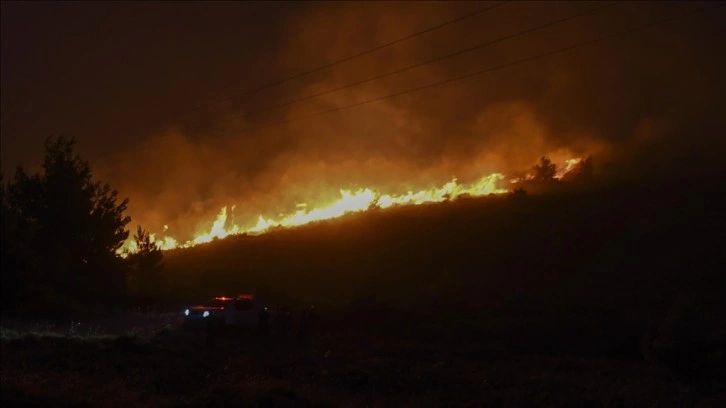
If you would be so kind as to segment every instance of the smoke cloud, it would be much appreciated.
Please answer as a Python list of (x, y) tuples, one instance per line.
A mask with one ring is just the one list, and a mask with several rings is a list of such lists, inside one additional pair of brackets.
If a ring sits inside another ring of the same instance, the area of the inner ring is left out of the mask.
[[(618, 3), (581, 17), (477, 50), (344, 90), (258, 114), (261, 109), (334, 88), (524, 30), (605, 4), (597, 2), (509, 2), (476, 16), (367, 55), (247, 96), (240, 92), (333, 61), (495, 3), (453, 2), (327, 2), (293, 4), (262, 12), (263, 5), (205, 8), (193, 18), (183, 11), (175, 23), (147, 10), (138, 24), (165, 23), (165, 42), (194, 48), (208, 40), (215, 51), (203, 54), (209, 67), (191, 62), (194, 55), (164, 62), (166, 68), (189, 62), (189, 67), (172, 69), (170, 84), (185, 89), (171, 92), (157, 104), (157, 123), (138, 112), (136, 116), (153, 125), (142, 128), (122, 125), (116, 134), (131, 141), (101, 151), (92, 161), (98, 175), (131, 199), (129, 211), (135, 222), (158, 232), (167, 224), (170, 234), (185, 239), (206, 227), (222, 206), (236, 205), (233, 214), (237, 222), (293, 211), (299, 203), (320, 203), (338, 196), (338, 188), (372, 187), (393, 193), (439, 185), (456, 177), (464, 183), (493, 172), (514, 172), (530, 168), (543, 154), (558, 162), (592, 153), (596, 168), (605, 177), (635, 178), (655, 172), (662, 175), (718, 165), (723, 146), (725, 42), (722, 28), (724, 9), (708, 3)], [(689, 13), (704, 7), (712, 10), (594, 45), (488, 72), (478, 76), (364, 105), (299, 120), (295, 119), (514, 61), (671, 16)], [(239, 16), (241, 26), (257, 19), (275, 23), (240, 31), (213, 27), (233, 23), (230, 14)], [(140, 87), (136, 94), (120, 101), (129, 106), (145, 97)], [(189, 115), (177, 116), (172, 111), (199, 105)], [(220, 44), (200, 33), (203, 27), (212, 30)], [(235, 87), (223, 87), (224, 79), (236, 78)], [(183, 34), (183, 28), (199, 35)]]

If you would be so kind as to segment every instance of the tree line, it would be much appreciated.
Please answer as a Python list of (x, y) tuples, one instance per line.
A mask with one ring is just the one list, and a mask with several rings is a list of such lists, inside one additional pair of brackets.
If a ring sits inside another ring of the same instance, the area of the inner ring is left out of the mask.
[(46, 139), (44, 156), (40, 173), (30, 174), (22, 167), (18, 167), (12, 179), (6, 181), (0, 174), (0, 200), (2, 204), (2, 311), (19, 311), (44, 314), (63, 314), (92, 309), (100, 306), (111, 307), (125, 303), (130, 296), (149, 296), (159, 289), (163, 256), (161, 250), (151, 241), (148, 233), (139, 226), (134, 237), (139, 251), (122, 258), (119, 250), (130, 234), (126, 227), (132, 220), (125, 214), (129, 199), (118, 197), (118, 192), (105, 183), (94, 180), (90, 164), (75, 152), (76, 140), (59, 136)]

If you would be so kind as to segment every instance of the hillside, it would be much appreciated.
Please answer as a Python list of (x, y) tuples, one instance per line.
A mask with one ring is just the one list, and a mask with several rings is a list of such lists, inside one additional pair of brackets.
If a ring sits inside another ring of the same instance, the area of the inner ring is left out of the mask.
[(460, 199), (455, 202), (371, 211), (325, 222), (253, 236), (238, 236), (193, 248), (166, 252), (166, 275), (173, 294), (187, 296), (205, 296), (219, 292), (257, 291), (294, 302), (345, 303), (361, 297), (373, 296), (380, 302), (408, 308), (437, 304), (455, 307), (528, 307), (581, 305), (625, 308), (668, 304), (681, 292), (712, 288), (723, 281), (718, 273), (724, 234), (724, 188), (716, 179), (702, 179), (696, 184), (678, 182), (585, 190), (563, 189), (549, 194)]

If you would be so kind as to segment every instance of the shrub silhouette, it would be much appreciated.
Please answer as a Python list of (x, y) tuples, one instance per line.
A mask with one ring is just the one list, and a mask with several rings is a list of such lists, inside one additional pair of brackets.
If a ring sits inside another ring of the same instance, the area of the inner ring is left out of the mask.
[(553, 180), (556, 173), (556, 165), (549, 159), (545, 157), (541, 157), (539, 164), (534, 166), (533, 169), (535, 174), (534, 179), (541, 182)]
[(151, 240), (149, 233), (138, 225), (137, 232), (133, 237), (137, 246), (137, 252), (129, 256), (130, 270), (130, 274), (129, 278), (131, 291), (137, 294), (154, 297), (161, 290), (162, 286), (163, 253), (157, 244)]

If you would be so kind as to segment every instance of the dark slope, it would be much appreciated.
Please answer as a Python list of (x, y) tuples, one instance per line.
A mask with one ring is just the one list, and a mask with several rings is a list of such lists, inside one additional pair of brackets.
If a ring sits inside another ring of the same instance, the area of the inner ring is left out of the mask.
[(258, 236), (240, 236), (166, 254), (168, 282), (176, 293), (205, 296), (220, 291), (260, 290), (294, 299), (332, 303), (369, 295), (394, 303), (419, 306), (433, 300), (452, 305), (490, 306), (543, 302), (552, 306), (576, 303), (628, 306), (670, 301), (679, 291), (708, 289), (720, 284), (725, 225), (723, 184), (716, 179), (586, 190), (563, 189), (549, 194), (521, 197), (503, 196), (463, 200), (447, 203), (375, 211)]

